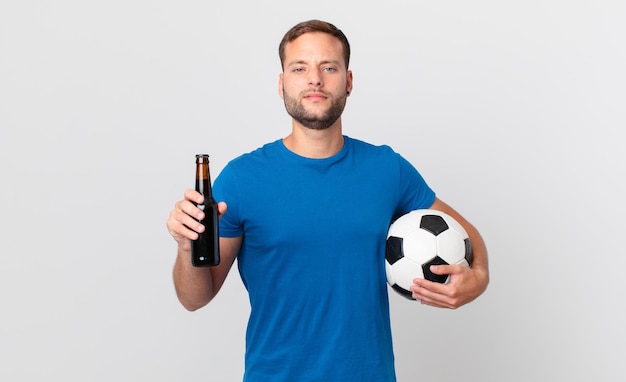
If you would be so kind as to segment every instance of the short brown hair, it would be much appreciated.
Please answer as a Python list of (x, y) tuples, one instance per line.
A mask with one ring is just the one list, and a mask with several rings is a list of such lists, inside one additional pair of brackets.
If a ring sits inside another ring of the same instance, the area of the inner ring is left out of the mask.
[(282, 67), (284, 68), (285, 48), (288, 43), (306, 33), (315, 32), (320, 32), (329, 34), (337, 38), (341, 43), (343, 47), (344, 59), (347, 70), (349, 65), (350, 55), (350, 45), (346, 37), (342, 31), (330, 23), (318, 20), (308, 20), (300, 23), (291, 28), (284, 36), (279, 46), (279, 55)]

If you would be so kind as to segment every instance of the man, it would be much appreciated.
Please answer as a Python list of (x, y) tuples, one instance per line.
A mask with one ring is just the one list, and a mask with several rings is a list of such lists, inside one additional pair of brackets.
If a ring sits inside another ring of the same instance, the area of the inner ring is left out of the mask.
[(193, 268), (190, 259), (190, 242), (204, 229), (195, 219), (202, 218), (202, 212), (192, 204), (202, 202), (202, 195), (188, 189), (170, 214), (166, 226), (178, 244), (178, 254), (174, 269), (174, 281), (179, 300), (189, 311), (203, 307), (217, 294), (237, 257), (240, 275), (249, 293), (251, 309), (246, 338), (245, 381), (320, 381), (395, 381), (395, 376), (387, 290), (384, 267), (385, 238), (389, 225), (396, 218), (413, 209), (430, 208), (446, 212), (462, 224), (472, 241), (474, 260), (472, 269), (456, 265), (432, 267), (434, 274), (451, 274), (451, 281), (445, 285), (417, 279), (411, 288), (414, 298), (427, 305), (455, 309), (475, 299), (486, 289), (489, 277), (485, 244), (476, 229), (456, 211), (437, 198), (416, 169), (388, 146), (376, 146), (342, 135), (341, 115), (354, 82), (349, 68), (350, 47), (345, 35), (331, 24), (316, 20), (296, 24), (284, 37), (278, 49), (283, 71), (279, 77), (279, 93), (292, 120), (292, 131), (287, 137), (265, 145), (230, 162), (216, 179), (213, 190), (221, 213), (220, 227), (221, 265), (213, 268)]

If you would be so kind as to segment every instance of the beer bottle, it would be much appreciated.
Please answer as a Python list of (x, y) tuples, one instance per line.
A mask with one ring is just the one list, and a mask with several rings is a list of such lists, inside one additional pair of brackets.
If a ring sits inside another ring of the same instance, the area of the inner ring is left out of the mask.
[(205, 267), (218, 265), (220, 261), (219, 244), (219, 217), (217, 204), (212, 195), (211, 181), (209, 167), (209, 155), (199, 153), (196, 157), (196, 171), (195, 190), (204, 196), (204, 204), (196, 204), (204, 213), (204, 219), (198, 221), (206, 228), (203, 232), (199, 234), (198, 239), (192, 241), (191, 246), (191, 255), (192, 265), (198, 267)]

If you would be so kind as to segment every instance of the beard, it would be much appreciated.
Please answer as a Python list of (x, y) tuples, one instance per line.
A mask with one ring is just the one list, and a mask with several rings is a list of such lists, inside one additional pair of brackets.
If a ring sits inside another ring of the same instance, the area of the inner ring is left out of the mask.
[(285, 107), (289, 115), (294, 119), (307, 128), (317, 130), (323, 130), (328, 128), (339, 119), (345, 107), (347, 97), (343, 95), (340, 99), (331, 98), (331, 103), (330, 107), (319, 115), (315, 113), (306, 110), (303, 104), (296, 98), (289, 96), (283, 89), (283, 95)]

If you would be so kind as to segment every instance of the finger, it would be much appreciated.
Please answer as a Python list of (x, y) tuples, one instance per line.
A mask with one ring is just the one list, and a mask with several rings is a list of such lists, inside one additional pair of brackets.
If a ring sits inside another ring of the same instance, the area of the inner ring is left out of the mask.
[(455, 309), (455, 307), (451, 305), (432, 300), (427, 299), (421, 300), (420, 301), (421, 304), (438, 308)]
[(226, 203), (222, 201), (217, 204), (218, 208), (218, 211), (220, 218), (226, 213), (227, 209), (227, 205)]
[(187, 215), (197, 220), (202, 220), (204, 217), (204, 213), (201, 209), (197, 207), (197, 205), (192, 202), (188, 200), (182, 200), (177, 202), (174, 209), (175, 217), (182, 221), (183, 221), (184, 217), (183, 215)]
[(432, 273), (439, 275), (448, 275), (453, 273), (458, 272), (458, 268), (461, 266), (455, 265), (431, 265), (429, 269)]
[(418, 278), (413, 280), (414, 284), (410, 288), (415, 295), (418, 295), (420, 300), (439, 300), (446, 297), (450, 295), (450, 287), (448, 284), (444, 284), (427, 280), (422, 278)]
[(417, 278), (413, 279), (413, 285), (426, 291), (430, 291), (434, 293), (441, 294), (445, 294), (446, 284), (444, 284), (437, 282), (430, 281), (422, 278)]
[(454, 309), (453, 301), (448, 297), (439, 293), (434, 292), (422, 287), (414, 286), (410, 288), (413, 292), (412, 297), (417, 300), (422, 304), (435, 307), (444, 308)]
[[(188, 201), (184, 200), (176, 203), (175, 208), (171, 211), (166, 224), (169, 232), (175, 239), (182, 237), (193, 240), (198, 239), (198, 233), (204, 231), (205, 227), (201, 224), (199, 222), (204, 215), (202, 211)], [(195, 214), (196, 218), (189, 215), (191, 214)]]
[(191, 202), (199, 204), (204, 202), (204, 198), (202, 194), (197, 191), (193, 189), (186, 189), (184, 193), (185, 200), (191, 201)]
[(178, 221), (168, 226), (169, 232), (173, 236), (175, 240), (184, 239), (194, 240), (198, 239), (200, 233), (204, 231), (204, 226), (200, 224), (196, 221), (194, 219), (190, 219), (190, 221), (185, 223)]

